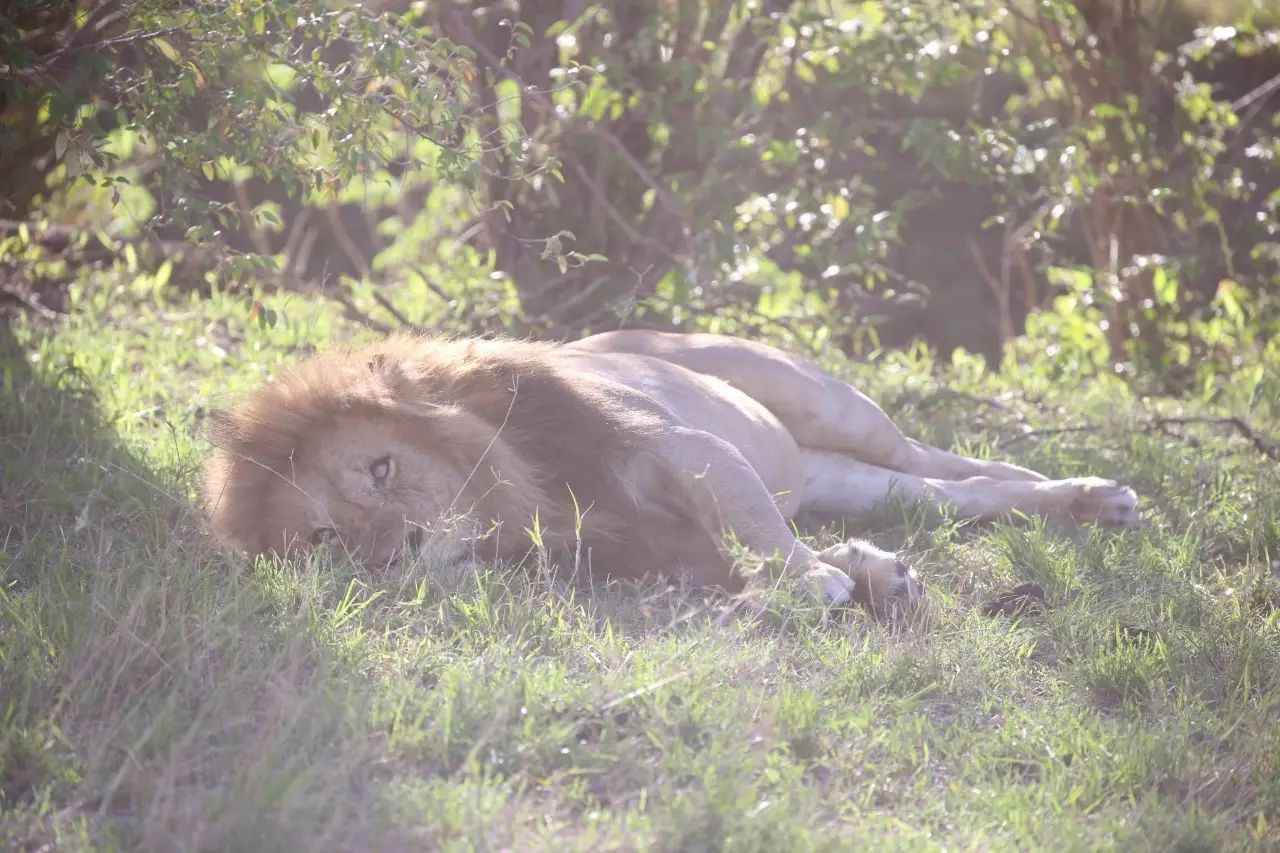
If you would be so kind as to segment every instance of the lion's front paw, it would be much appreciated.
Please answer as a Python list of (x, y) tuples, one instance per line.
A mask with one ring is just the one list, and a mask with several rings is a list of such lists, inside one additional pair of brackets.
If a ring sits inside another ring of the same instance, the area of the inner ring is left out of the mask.
[(832, 565), (823, 565), (804, 574), (804, 579), (821, 598), (825, 605), (835, 607), (842, 606), (854, 598), (856, 590), (854, 581), (844, 572)]
[(1059, 510), (1076, 523), (1097, 525), (1107, 527), (1123, 527), (1137, 524), (1139, 517), (1136, 494), (1133, 489), (1110, 480), (1096, 477), (1082, 477), (1047, 482), (1036, 486), (1051, 493)]
[(840, 569), (852, 578), (854, 586), (852, 598), (877, 613), (886, 613), (898, 608), (913, 608), (923, 600), (924, 589), (915, 570), (891, 553), (883, 551), (863, 541), (851, 540), (827, 549), (819, 554), (820, 560)]

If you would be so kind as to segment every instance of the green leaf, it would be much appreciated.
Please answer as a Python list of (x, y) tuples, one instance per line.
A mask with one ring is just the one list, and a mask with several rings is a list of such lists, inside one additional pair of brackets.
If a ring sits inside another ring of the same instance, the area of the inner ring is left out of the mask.
[(181, 55), (173, 45), (166, 39), (162, 37), (155, 37), (151, 42), (159, 51), (163, 55), (172, 62), (179, 65), (181, 62)]
[(1170, 275), (1164, 267), (1158, 267), (1154, 269), (1152, 282), (1156, 303), (1167, 306), (1173, 306), (1177, 304), (1178, 284), (1176, 279)]
[(167, 259), (159, 266), (154, 275), (154, 286), (156, 290), (163, 289), (168, 283), (171, 277), (173, 267), (173, 263), (172, 259)]

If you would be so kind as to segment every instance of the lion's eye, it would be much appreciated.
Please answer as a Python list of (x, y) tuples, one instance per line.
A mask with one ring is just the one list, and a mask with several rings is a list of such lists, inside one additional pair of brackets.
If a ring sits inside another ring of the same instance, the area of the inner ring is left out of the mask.
[(314, 546), (319, 546), (326, 542), (337, 538), (337, 532), (332, 528), (325, 527), (316, 529), (310, 536), (310, 543)]
[(390, 478), (394, 470), (394, 464), (390, 456), (388, 455), (373, 461), (369, 466), (369, 472), (378, 486), (383, 486)]

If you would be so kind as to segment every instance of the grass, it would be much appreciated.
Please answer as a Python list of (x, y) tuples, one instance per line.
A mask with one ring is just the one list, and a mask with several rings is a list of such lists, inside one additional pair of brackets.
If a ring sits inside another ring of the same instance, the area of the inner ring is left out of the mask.
[[(1272, 437), (1280, 433), (1275, 397), (1225, 383), (1212, 404), (1146, 398), (1117, 383), (1054, 381), (1031, 369), (984, 376), (966, 362), (936, 366), (922, 353), (892, 356), (875, 365), (832, 364), (882, 401), (913, 434), (1066, 476), (1096, 472), (1132, 483), (1144, 499), (1145, 526), (1134, 533), (1065, 535), (1033, 522), (971, 527), (912, 506), (892, 506), (847, 526), (911, 557), (931, 588), (931, 618), (907, 624), (878, 623), (859, 612), (820, 614), (784, 588), (752, 614), (717, 596), (655, 584), (574, 587), (532, 569), (406, 565), (376, 579), (327, 554), (292, 563), (250, 562), (209, 542), (191, 502), (207, 410), (312, 347), (360, 333), (299, 296), (264, 299), (282, 318), (273, 329), (251, 322), (244, 298), (160, 299), (143, 288), (80, 288), (74, 316), (54, 328), (0, 327), (0, 464), (0, 848), (265, 850), (464, 849), (1273, 849), (1280, 841), (1280, 489), (1277, 467), (1240, 438), (1210, 427), (1182, 426), (1180, 436), (1139, 428), (1157, 414), (1244, 415)], [(1045, 589), (1045, 608), (1016, 617), (983, 615), (983, 603), (1026, 580)], [(1019, 422), (1039, 430), (1089, 423), (1089, 430), (1016, 436)]]

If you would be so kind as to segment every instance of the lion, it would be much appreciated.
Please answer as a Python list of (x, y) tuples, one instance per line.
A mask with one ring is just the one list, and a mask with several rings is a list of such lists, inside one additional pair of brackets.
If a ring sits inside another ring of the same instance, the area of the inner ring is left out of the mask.
[(906, 437), (874, 401), (813, 363), (768, 345), (728, 336), (624, 329), (568, 343), (397, 335), (359, 349), (322, 353), (288, 369), (215, 419), (203, 490), (215, 534), (249, 552), (286, 554), (331, 539), (367, 565), (382, 566), (429, 546), (445, 558), (522, 559), (536, 545), (567, 556), (576, 568), (609, 577), (665, 576), (708, 587), (740, 588), (743, 551), (786, 575), (804, 579), (830, 606), (856, 601), (876, 611), (919, 603), (925, 590), (916, 570), (895, 555), (856, 538), (818, 552), (797, 536), (789, 522), (799, 513), (836, 521), (878, 507), (893, 495), (950, 508), (960, 517), (982, 520), (1023, 513), (1071, 524), (1130, 525), (1138, 521), (1137, 495), (1128, 487), (1097, 477), (1054, 479), (1011, 463), (970, 458)]

